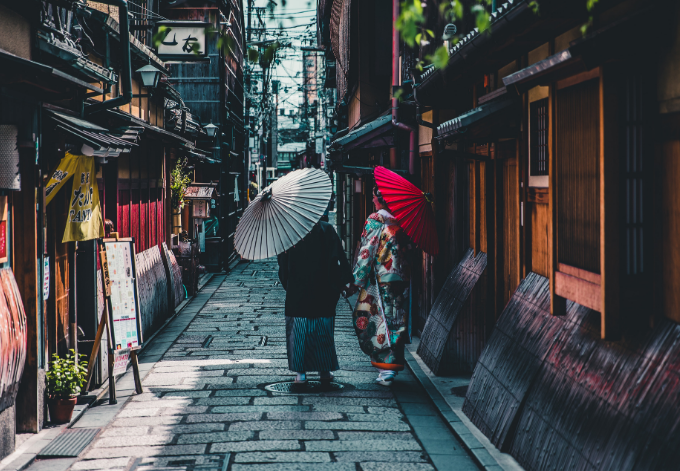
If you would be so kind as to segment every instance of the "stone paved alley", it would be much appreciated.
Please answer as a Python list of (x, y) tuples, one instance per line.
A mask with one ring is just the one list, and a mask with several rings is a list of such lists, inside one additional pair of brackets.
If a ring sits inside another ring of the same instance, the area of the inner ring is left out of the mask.
[[(118, 382), (119, 405), (111, 406), (106, 402), (89, 410), (74, 427), (103, 427), (102, 431), (78, 459), (63, 461), (63, 469), (85, 470), (96, 469), (136, 470), (156, 469), (273, 470), (365, 470), (469, 470), (478, 469), (432, 407), (424, 391), (409, 371), (400, 374), (392, 390), (374, 384), (375, 372), (359, 349), (353, 331), (348, 302), (340, 299), (336, 324), (336, 345), (341, 368), (335, 379), (347, 386), (343, 391), (313, 395), (286, 395), (264, 391), (263, 384), (291, 380), (292, 373), (287, 369), (283, 308), (285, 293), (278, 282), (276, 261), (238, 264), (228, 275), (215, 275), (174, 321), (156, 337), (141, 357), (145, 394), (134, 395), (131, 381)], [(38, 461), (30, 465), (33, 470), (55, 469), (55, 460)]]

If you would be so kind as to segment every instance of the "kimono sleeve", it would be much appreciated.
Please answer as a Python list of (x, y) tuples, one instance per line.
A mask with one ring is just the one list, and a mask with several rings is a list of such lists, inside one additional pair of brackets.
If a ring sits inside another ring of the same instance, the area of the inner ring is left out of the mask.
[(338, 266), (340, 276), (339, 277), (340, 285), (344, 287), (346, 284), (354, 282), (354, 277), (350, 266), (344, 251), (340, 238), (335, 234), (335, 243), (336, 247), (335, 250), (337, 254)]
[(361, 288), (365, 288), (368, 283), (371, 270), (374, 263), (376, 253), (379, 243), (382, 230), (382, 224), (378, 221), (372, 219), (368, 219), (365, 224), (362, 235), (359, 256), (353, 271), (355, 285)]
[(287, 291), (288, 277), (288, 262), (289, 256), (287, 252), (278, 255), (277, 259), (279, 266), (278, 275), (283, 288)]

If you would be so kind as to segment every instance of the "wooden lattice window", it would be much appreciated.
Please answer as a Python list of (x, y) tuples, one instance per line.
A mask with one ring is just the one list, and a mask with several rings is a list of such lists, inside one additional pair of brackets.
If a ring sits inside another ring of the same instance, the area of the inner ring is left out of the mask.
[(546, 98), (530, 103), (530, 176), (544, 176), (548, 175), (548, 99)]
[(625, 125), (624, 144), (625, 157), (622, 161), (622, 170), (624, 198), (624, 208), (625, 216), (623, 220), (624, 235), (625, 275), (638, 275), (644, 273), (644, 202), (643, 198), (644, 190), (644, 172), (643, 165), (645, 154), (646, 135), (644, 135), (644, 113), (648, 110), (643, 106), (644, 100), (644, 91), (639, 78), (631, 77), (626, 80), (623, 120)]
[(599, 80), (590, 80), (557, 91), (555, 120), (556, 130), (556, 159), (557, 185), (556, 192), (557, 206), (558, 258), (561, 263), (597, 274), (600, 273), (600, 174), (599, 157), (600, 153), (599, 132), (600, 128), (599, 109)]

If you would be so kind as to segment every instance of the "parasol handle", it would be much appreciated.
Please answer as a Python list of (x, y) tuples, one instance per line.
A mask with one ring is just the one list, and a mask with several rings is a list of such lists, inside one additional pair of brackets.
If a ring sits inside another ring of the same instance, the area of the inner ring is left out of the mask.
[(271, 199), (272, 197), (272, 191), (271, 187), (268, 187), (263, 190), (261, 198), (261, 201), (266, 201)]
[(425, 198), (428, 203), (433, 203), (434, 201), (433, 195), (431, 193), (427, 192), (422, 192)]

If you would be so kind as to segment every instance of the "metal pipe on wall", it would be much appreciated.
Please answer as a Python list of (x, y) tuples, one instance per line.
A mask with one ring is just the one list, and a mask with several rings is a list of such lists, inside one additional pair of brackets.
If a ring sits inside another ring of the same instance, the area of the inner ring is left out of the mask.
[[(119, 96), (115, 98), (91, 105), (85, 108), (85, 114), (91, 114), (100, 111), (115, 108), (130, 103), (132, 98), (131, 59), (128, 8), (128, 4), (127, 0), (98, 0), (98, 2), (119, 7), (120, 42), (121, 48), (122, 74), (119, 76), (118, 89)], [(122, 82), (123, 93), (120, 95), (121, 83)]]
[(416, 128), (399, 122), (397, 114), (398, 102), (397, 98), (394, 98), (394, 93), (395, 87), (400, 87), (399, 72), (399, 32), (396, 27), (396, 23), (399, 15), (399, 0), (392, 0), (392, 81), (393, 87), (392, 92), (393, 96), (392, 101), (392, 125), (398, 129), (410, 132), (409, 139), (409, 174), (415, 174), (416, 130)]

